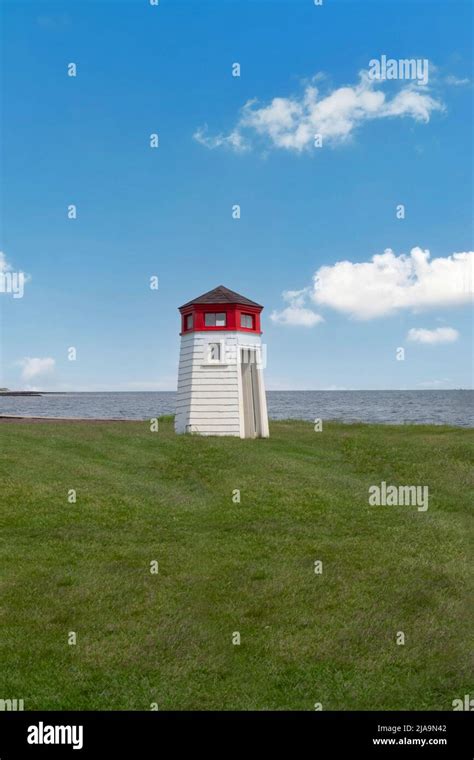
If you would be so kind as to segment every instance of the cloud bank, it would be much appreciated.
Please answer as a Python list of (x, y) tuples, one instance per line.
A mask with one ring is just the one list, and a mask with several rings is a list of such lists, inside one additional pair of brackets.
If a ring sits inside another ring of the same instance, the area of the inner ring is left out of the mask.
[(448, 327), (442, 327), (431, 330), (423, 328), (413, 328), (408, 331), (407, 339), (410, 341), (425, 344), (434, 345), (442, 343), (451, 343), (457, 341), (459, 333), (456, 329)]
[(338, 87), (322, 95), (315, 83), (322, 75), (316, 75), (300, 94), (284, 97), (276, 97), (266, 104), (260, 104), (256, 98), (247, 102), (242, 107), (237, 123), (228, 134), (208, 135), (207, 126), (195, 130), (194, 137), (198, 142), (210, 149), (225, 147), (241, 152), (249, 149), (255, 137), (263, 139), (265, 143), (275, 148), (298, 152), (310, 149), (315, 145), (315, 135), (322, 136), (322, 145), (342, 143), (349, 140), (353, 132), (365, 122), (381, 119), (406, 117), (418, 122), (429, 122), (432, 112), (445, 110), (443, 103), (431, 95), (427, 86), (421, 86), (411, 82), (404, 82), (400, 90), (390, 97), (384, 92), (385, 82), (370, 78), (367, 71), (360, 71), (359, 80), (355, 85)]
[(408, 255), (397, 255), (390, 249), (373, 256), (370, 261), (361, 263), (342, 261), (330, 266), (320, 267), (314, 275), (312, 298), (317, 305), (330, 307), (355, 319), (365, 320), (390, 315), (400, 310), (409, 309), (416, 311), (462, 305), (471, 301), (473, 289), (474, 252), (463, 252), (430, 260), (430, 251), (415, 246)]
[[(323, 317), (310, 309), (311, 305), (329, 308), (356, 320), (368, 320), (389, 316), (403, 310), (420, 311), (460, 306), (472, 302), (473, 288), (474, 252), (462, 252), (443, 257), (431, 259), (429, 250), (413, 247), (409, 254), (396, 255), (391, 248), (365, 262), (355, 263), (347, 260), (319, 268), (314, 274), (312, 286), (298, 291), (284, 291), (283, 297), (290, 305), (281, 311), (274, 311), (271, 316), (272, 320), (281, 324), (310, 327), (323, 321)], [(439, 328), (437, 342), (448, 334), (442, 331), (452, 328)]]
[(311, 327), (324, 321), (323, 317), (310, 309), (304, 306), (305, 300), (308, 294), (308, 289), (304, 289), (297, 291), (287, 291), (283, 292), (282, 297), (290, 305), (279, 311), (275, 310), (270, 314), (270, 318), (274, 323), (288, 326)]
[(51, 374), (55, 368), (55, 360), (50, 357), (38, 358), (40, 357), (25, 357), (19, 361), (19, 364), (22, 368), (21, 377), (23, 381), (28, 382), (38, 377)]

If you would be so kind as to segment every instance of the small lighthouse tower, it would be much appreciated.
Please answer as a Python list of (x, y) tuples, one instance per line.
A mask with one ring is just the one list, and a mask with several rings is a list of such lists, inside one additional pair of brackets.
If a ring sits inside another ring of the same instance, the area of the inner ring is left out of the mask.
[(261, 305), (223, 286), (219, 286), (181, 306), (181, 342), (175, 427), (177, 433), (189, 432), (205, 435), (230, 435), (245, 438), (265, 437), (269, 435), (267, 410), (263, 374), (263, 363), (260, 322)]

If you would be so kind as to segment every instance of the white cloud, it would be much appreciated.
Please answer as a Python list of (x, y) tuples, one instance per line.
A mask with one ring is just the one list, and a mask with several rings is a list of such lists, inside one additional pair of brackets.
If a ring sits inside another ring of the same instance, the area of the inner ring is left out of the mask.
[(9, 272), (7, 271), (12, 271), (13, 268), (9, 262), (7, 261), (5, 253), (2, 251), (0, 251), (0, 273)]
[[(6, 255), (3, 251), (0, 251), (0, 274), (4, 274), (4, 273), (17, 271), (11, 263), (7, 260)], [(23, 280), (25, 283), (31, 281), (31, 276), (25, 273), (18, 270), (23, 276)]]
[(444, 388), (447, 386), (452, 384), (451, 378), (445, 378), (443, 379), (437, 379), (420, 382), (417, 385), (420, 387), (430, 389)]
[(457, 341), (459, 333), (456, 329), (448, 327), (440, 327), (432, 330), (423, 328), (412, 328), (408, 331), (407, 338), (410, 341), (425, 344), (435, 345), (441, 343), (449, 343)]
[(290, 326), (312, 327), (315, 325), (324, 321), (323, 317), (310, 309), (305, 307), (304, 303), (308, 293), (308, 288), (297, 291), (286, 291), (282, 294), (285, 301), (289, 302), (289, 306), (280, 311), (275, 310), (271, 313), (270, 318), (274, 323)]
[(462, 305), (472, 300), (474, 252), (454, 253), (450, 256), (430, 259), (430, 252), (415, 246), (408, 255), (397, 255), (390, 249), (386, 249), (383, 254), (374, 255), (370, 261), (359, 263), (341, 261), (329, 266), (321, 266), (314, 275), (312, 299), (318, 306), (327, 306), (356, 319), (366, 320), (392, 314), (403, 309), (419, 310)]
[(207, 136), (207, 127), (198, 129), (193, 137), (208, 148), (227, 146), (239, 151), (250, 146), (247, 137), (258, 135), (271, 143), (273, 147), (300, 152), (313, 146), (316, 133), (322, 136), (323, 145), (347, 141), (355, 129), (366, 121), (383, 118), (408, 117), (420, 122), (428, 122), (433, 111), (444, 111), (444, 105), (430, 94), (427, 86), (419, 86), (413, 83), (406, 84), (390, 99), (383, 90), (387, 83), (370, 78), (366, 71), (361, 71), (358, 84), (337, 88), (323, 95), (314, 84), (320, 77), (314, 77), (301, 94), (287, 97), (275, 97), (268, 104), (259, 105), (256, 99), (248, 101), (242, 108), (237, 124), (228, 135)]
[(208, 136), (208, 128), (206, 124), (204, 127), (197, 129), (193, 136), (195, 140), (209, 149), (213, 149), (221, 147), (228, 147), (238, 152), (242, 152), (248, 149), (248, 146), (242, 134), (237, 130), (232, 131), (228, 136), (220, 134), (213, 136)]
[(387, 101), (376, 116), (411, 116), (415, 121), (429, 122), (431, 112), (437, 110), (445, 110), (441, 102), (424, 93), (419, 92), (421, 88), (411, 85), (398, 93), (391, 101)]
[(311, 327), (324, 321), (322, 317), (311, 310), (306, 308), (289, 306), (280, 311), (273, 311), (270, 317), (273, 322), (289, 326), (298, 326)]
[(453, 75), (449, 75), (444, 78), (444, 82), (449, 85), (458, 86), (464, 86), (470, 84), (470, 79), (468, 78), (460, 78)]
[(50, 357), (41, 358), (37, 357), (26, 357), (21, 360), (18, 363), (22, 368), (21, 376), (23, 381), (27, 382), (38, 377), (51, 374), (55, 368), (55, 360)]

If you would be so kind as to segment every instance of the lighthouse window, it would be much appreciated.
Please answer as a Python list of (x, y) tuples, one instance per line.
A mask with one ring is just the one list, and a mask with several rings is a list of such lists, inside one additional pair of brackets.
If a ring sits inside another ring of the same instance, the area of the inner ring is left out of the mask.
[(205, 313), (205, 326), (208, 327), (214, 326), (217, 327), (226, 327), (226, 313)]
[(192, 329), (193, 325), (193, 315), (191, 314), (189, 315), (187, 315), (185, 319), (185, 329), (188, 330)]
[(208, 358), (210, 362), (220, 362), (221, 358), (221, 343), (210, 343), (209, 346), (209, 351)]
[(253, 316), (248, 314), (241, 314), (241, 327), (249, 329), (253, 329)]

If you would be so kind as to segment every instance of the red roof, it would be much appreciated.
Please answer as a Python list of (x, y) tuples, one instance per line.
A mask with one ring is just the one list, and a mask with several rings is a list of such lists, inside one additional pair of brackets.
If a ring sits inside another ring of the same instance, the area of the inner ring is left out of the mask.
[(222, 304), (226, 303), (233, 304), (241, 304), (256, 307), (262, 309), (263, 307), (259, 304), (221, 285), (212, 290), (182, 305), (180, 309), (196, 304)]

